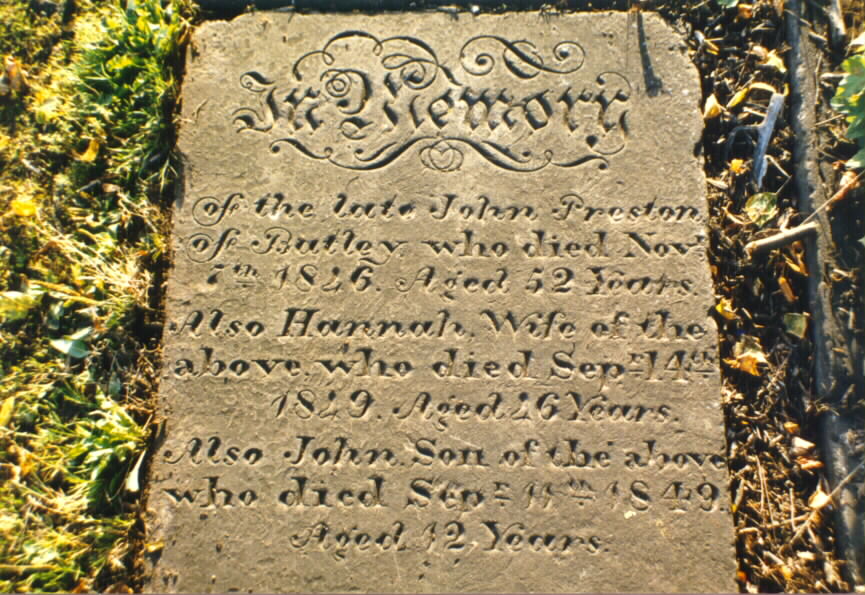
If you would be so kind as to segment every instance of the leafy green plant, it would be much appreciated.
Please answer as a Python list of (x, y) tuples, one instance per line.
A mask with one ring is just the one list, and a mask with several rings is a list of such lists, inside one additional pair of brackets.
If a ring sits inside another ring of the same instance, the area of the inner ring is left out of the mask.
[(161, 189), (172, 180), (172, 112), (177, 90), (174, 74), (189, 25), (187, 0), (77, 0), (72, 15), (46, 14), (43, 4), (22, 0), (0, 0), (0, 50), (27, 82), (0, 94), (0, 562), (0, 591), (85, 591), (112, 586), (114, 580), (129, 580), (131, 542), (139, 466), (146, 444), (149, 404), (142, 400), (154, 362), (138, 329), (147, 315), (153, 268), (165, 244), (165, 217), (160, 206)]
[(833, 108), (845, 116), (848, 127), (846, 135), (850, 140), (858, 143), (859, 150), (846, 164), (848, 168), (853, 169), (865, 168), (865, 32), (850, 43), (854, 53), (843, 62), (842, 67), (845, 73), (831, 102)]

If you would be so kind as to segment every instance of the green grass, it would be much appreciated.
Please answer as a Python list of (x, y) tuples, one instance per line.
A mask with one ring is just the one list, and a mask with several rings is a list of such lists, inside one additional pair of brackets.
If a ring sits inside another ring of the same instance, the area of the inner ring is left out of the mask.
[(0, 591), (70, 591), (106, 587), (131, 575), (130, 539), (136, 522), (137, 466), (146, 444), (154, 345), (148, 342), (147, 322), (154, 318), (151, 273), (164, 257), (166, 216), (159, 203), (163, 189), (172, 182), (172, 112), (177, 90), (174, 71), (188, 31), (190, 8), (183, 0), (80, 1), (67, 23), (61, 9), (50, 15), (37, 14), (27, 0), (5, 0), (0, 8), (0, 52), (7, 56), (4, 93), (0, 97)]

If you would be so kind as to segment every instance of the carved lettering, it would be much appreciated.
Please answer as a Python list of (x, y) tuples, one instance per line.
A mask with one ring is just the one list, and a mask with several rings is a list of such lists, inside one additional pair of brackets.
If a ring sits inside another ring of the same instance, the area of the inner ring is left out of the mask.
[[(158, 433), (148, 487), (147, 542), (165, 544), (149, 563), (145, 589), (180, 591), (371, 591), (385, 584), (400, 592), (533, 591), (728, 591), (735, 588), (719, 370), (707, 257), (705, 181), (696, 152), (701, 136), (700, 86), (683, 40), (655, 14), (565, 13), (544, 19), (528, 14), (305, 14), (261, 11), (196, 28), (187, 67), (178, 138), (184, 169), (172, 219), (175, 257), (168, 274)], [(654, 96), (646, 88), (646, 71), (665, 84)]]

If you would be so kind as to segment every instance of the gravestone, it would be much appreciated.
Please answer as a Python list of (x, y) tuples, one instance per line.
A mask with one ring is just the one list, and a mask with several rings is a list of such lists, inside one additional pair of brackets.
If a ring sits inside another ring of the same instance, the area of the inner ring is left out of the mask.
[(709, 315), (712, 293), (706, 256), (706, 184), (697, 150), (701, 132), (698, 77), (681, 38), (655, 14), (313, 15), (259, 13), (200, 26), (192, 42), (185, 79), (179, 142), (185, 161), (174, 226), (175, 264), (169, 282), (161, 399), (164, 428), (153, 462), (147, 516), (151, 591), (194, 591), (732, 591), (735, 573), (715, 329)]

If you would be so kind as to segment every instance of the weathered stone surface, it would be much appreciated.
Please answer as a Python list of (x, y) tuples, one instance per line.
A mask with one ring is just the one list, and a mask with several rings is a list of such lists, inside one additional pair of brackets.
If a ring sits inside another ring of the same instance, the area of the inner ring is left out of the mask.
[(698, 79), (680, 38), (653, 14), (458, 16), (435, 14), (309, 16), (259, 13), (197, 30), (184, 84), (180, 144), (187, 162), (175, 220), (176, 263), (170, 279), (162, 393), (165, 434), (155, 453), (148, 506), (148, 540), (165, 544), (153, 556), (149, 589), (164, 591), (613, 591), (732, 591), (734, 566), (714, 325), (707, 313), (713, 297), (705, 252), (705, 183), (696, 149), (701, 134)]

